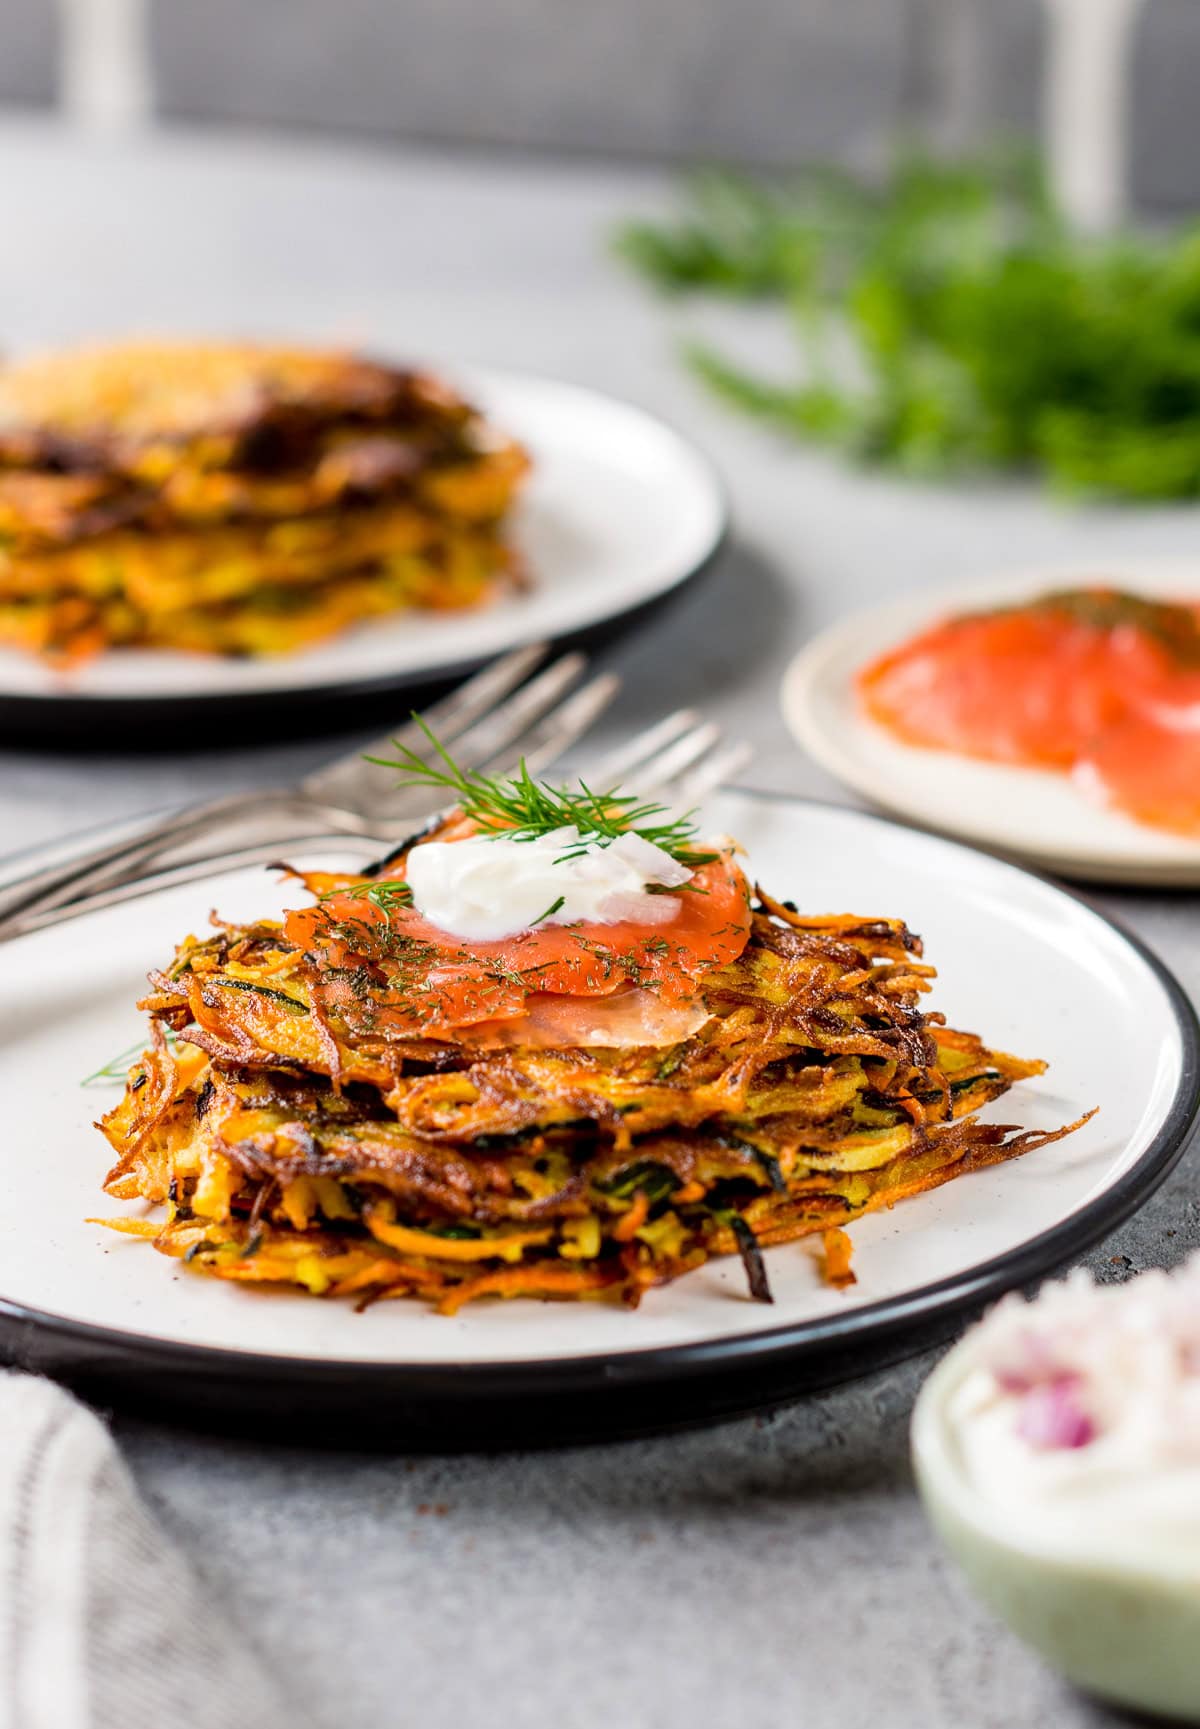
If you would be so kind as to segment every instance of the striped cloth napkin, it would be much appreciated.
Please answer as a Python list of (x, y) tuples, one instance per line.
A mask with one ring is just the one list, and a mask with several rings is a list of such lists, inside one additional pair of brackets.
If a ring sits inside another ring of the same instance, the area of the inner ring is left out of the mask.
[(143, 1505), (106, 1429), (97, 1417), (55, 1385), (28, 1375), (0, 1372), (0, 1729), (231, 1729), (302, 1729), (302, 1721), (258, 1659), (209, 1600), (189, 1568)]

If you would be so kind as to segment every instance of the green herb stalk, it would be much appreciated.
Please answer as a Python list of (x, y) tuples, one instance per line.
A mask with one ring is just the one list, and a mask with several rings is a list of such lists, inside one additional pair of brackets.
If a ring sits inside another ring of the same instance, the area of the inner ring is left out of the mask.
[(909, 472), (932, 475), (991, 470), (1039, 472), (1057, 489), (1135, 499), (1200, 497), (1200, 224), (1160, 238), (1130, 235), (1102, 242), (1074, 235), (1052, 206), (1035, 162), (1027, 153), (1010, 152), (961, 166), (904, 156), (886, 187), (873, 190), (829, 171), (766, 184), (722, 173), (702, 176), (691, 185), (678, 221), (627, 225), (618, 238), (620, 253), (664, 292), (776, 302), (792, 319), (801, 358), (794, 378), (763, 378), (707, 344), (690, 344), (685, 352), (691, 368), (726, 402), (787, 434)]
[(718, 856), (692, 847), (697, 831), (691, 810), (674, 818), (664, 805), (641, 801), (616, 789), (599, 792), (580, 780), (575, 787), (555, 787), (532, 776), (524, 760), (512, 777), (491, 777), (461, 768), (419, 715), (412, 718), (433, 748), (435, 760), (427, 761), (396, 740), (397, 758), (368, 757), (377, 765), (402, 771), (401, 787), (422, 787), (446, 794), (481, 831), (519, 841), (530, 841), (568, 826), (576, 827), (584, 841), (610, 841), (631, 832), (666, 852), (687, 868), (696, 869)]

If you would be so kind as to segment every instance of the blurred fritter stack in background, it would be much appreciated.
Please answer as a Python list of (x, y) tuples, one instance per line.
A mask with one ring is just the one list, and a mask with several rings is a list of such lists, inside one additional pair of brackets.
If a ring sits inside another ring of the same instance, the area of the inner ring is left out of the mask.
[(0, 372), (0, 641), (69, 663), (111, 646), (154, 646), (223, 654), (278, 654), (305, 648), (364, 618), (411, 608), (462, 608), (482, 604), (519, 575), (502, 529), (528, 459), (451, 391), (432, 378), (341, 353), (268, 347), (142, 343), (37, 358)]

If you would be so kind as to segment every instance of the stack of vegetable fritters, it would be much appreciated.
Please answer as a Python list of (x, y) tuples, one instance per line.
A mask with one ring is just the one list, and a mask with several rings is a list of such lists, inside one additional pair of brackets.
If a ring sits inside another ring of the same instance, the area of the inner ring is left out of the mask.
[(493, 435), (474, 410), (433, 379), (342, 354), (260, 347), (142, 344), (51, 356), (0, 371), (0, 641), (68, 662), (116, 645), (152, 645), (223, 654), (275, 654), (303, 648), (360, 619), (412, 607), (441, 609), (478, 605), (516, 572), (501, 526), (528, 463), (520, 448)]
[(844, 1224), (862, 1214), (1059, 1137), (975, 1120), (978, 1109), (1045, 1065), (997, 1053), (918, 1008), (933, 976), (917, 939), (899, 921), (803, 917), (758, 891), (746, 949), (701, 981), (708, 1021), (674, 1047), (521, 1044), (518, 1021), (509, 1039), (413, 1036), (395, 1012), (404, 992), (419, 991), (422, 961), (407, 938), (360, 959), (290, 942), (278, 922), (219, 928), (207, 939), (188, 938), (143, 1003), (155, 1020), (154, 1045), (131, 1071), (125, 1098), (101, 1125), (119, 1156), (106, 1182), (111, 1196), (166, 1204), (167, 1222), (115, 1221), (225, 1280), (296, 1283), (319, 1295), (420, 1296), (451, 1313), (476, 1295), (620, 1296), (629, 1301), (717, 1256), (740, 1252), (756, 1298), (771, 1299), (761, 1247), (823, 1232), (829, 1271), (849, 1278)]

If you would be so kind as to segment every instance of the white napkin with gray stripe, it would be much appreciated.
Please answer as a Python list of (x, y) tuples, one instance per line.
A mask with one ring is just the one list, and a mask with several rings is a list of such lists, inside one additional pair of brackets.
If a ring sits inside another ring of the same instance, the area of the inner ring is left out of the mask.
[(185, 1561), (144, 1507), (102, 1421), (57, 1386), (28, 1375), (0, 1372), (0, 1729), (242, 1729), (301, 1729), (299, 1718), (258, 1658), (209, 1600)]

